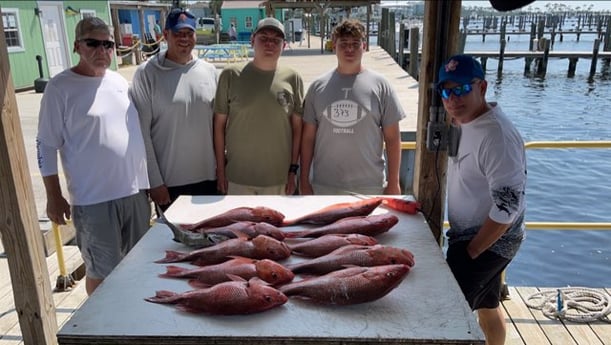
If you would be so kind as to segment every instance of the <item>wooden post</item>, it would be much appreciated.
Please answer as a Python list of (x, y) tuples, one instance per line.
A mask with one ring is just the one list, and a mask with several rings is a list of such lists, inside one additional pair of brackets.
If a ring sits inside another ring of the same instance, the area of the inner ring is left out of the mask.
[(536, 27), (534, 22), (531, 22), (531, 27), (529, 45), (529, 51), (534, 51), (534, 42), (536, 35)]
[(410, 39), (409, 44), (410, 50), (409, 73), (411, 76), (417, 80), (419, 79), (419, 65), (420, 61), (419, 54), (419, 27), (412, 27), (410, 30)]
[(381, 28), (379, 28), (380, 38), (379, 42), (381, 42), (380, 47), (382, 47), (386, 52), (390, 54), (390, 53), (388, 49), (388, 34), (389, 28), (388, 24), (389, 10), (388, 8), (382, 8), (381, 21)]
[[(461, 1), (425, 1), (424, 5), (425, 19), (423, 29), (424, 34), (419, 79), (419, 92), (418, 113), (414, 179), (414, 197), (422, 203), (423, 213), (426, 217), (434, 237), (441, 243), (443, 232), (444, 204), (446, 191), (447, 151), (432, 152), (426, 148), (427, 124), (432, 116), (438, 114), (442, 106), (441, 101), (433, 86), (436, 81), (438, 70), (448, 57), (455, 53), (458, 39), (460, 19)], [(437, 13), (447, 14), (447, 18), (438, 18)], [(445, 52), (445, 56), (439, 56), (441, 51)], [(440, 42), (439, 37), (445, 38)], [(446, 26), (445, 30), (439, 30)]]
[(467, 37), (468, 35), (467, 31), (463, 31), (465, 32), (461, 32), (459, 36), (459, 41), (457, 51), (457, 53), (464, 53), (465, 48), (466, 44)]
[(485, 72), (487, 67), (487, 63), (488, 57), (481, 56), (481, 62), (480, 60), (482, 67), (482, 69), (484, 70), (484, 74)]
[(388, 29), (388, 52), (391, 57), (396, 60), (397, 56), (396, 45), (396, 41), (395, 20), (395, 16), (394, 12), (389, 12), (389, 16), (388, 18), (389, 22)]
[(549, 55), (550, 43), (548, 39), (544, 38), (542, 38), (540, 43), (543, 49), (544, 53), (543, 57), (539, 60), (539, 63), (537, 67), (537, 75), (541, 76), (545, 76), (548, 62)]
[(405, 43), (406, 33), (405, 26), (402, 22), (400, 25), (399, 32), (399, 43), (397, 55), (397, 61), (399, 65), (403, 68), (405, 68), (405, 62), (404, 55)]
[(596, 71), (596, 68), (598, 56), (599, 51), (600, 39), (595, 39), (594, 44), (592, 56), (590, 71), (589, 76), (590, 80), (594, 75)]
[(575, 76), (576, 66), (579, 59), (577, 58), (572, 58), (574, 57), (570, 58), (569, 59), (569, 65), (568, 70), (567, 77), (571, 78)]
[(506, 42), (504, 38), (500, 43), (500, 47), (498, 65), (497, 74), (499, 78), (502, 76), (503, 65), (504, 59), (504, 55), (506, 44)]
[(115, 41), (117, 46), (122, 45), (122, 40), (120, 28), (120, 23), (118, 13), (118, 9), (112, 7), (111, 11), (112, 25), (113, 23), (114, 39)]
[(606, 31), (605, 30), (604, 40), (603, 51), (611, 51), (611, 16), (610, 14), (607, 18)]
[(56, 345), (57, 322), (54, 303), (51, 292), (51, 285), (45, 259), (43, 241), (37, 217), (33, 191), (24, 144), (14, 87), (10, 72), (9, 60), (3, 25), (0, 25), (0, 103), (2, 108), (0, 116), (0, 187), (0, 236), (7, 255), (16, 312), (18, 316), (24, 345)]
[[(367, 45), (366, 50), (368, 53), (370, 50), (370, 37), (371, 17), (371, 9), (372, 5), (368, 3), (367, 8), (366, 18), (367, 22), (367, 26), (366, 47)], [(308, 47), (309, 49), (309, 44)]]
[(525, 57), (525, 64), (524, 71), (524, 75), (528, 75), (530, 74), (530, 70), (533, 59), (534, 58), (529, 57)]
[(142, 54), (140, 46), (140, 39), (136, 36), (134, 36), (133, 44), (134, 46), (132, 52), (135, 56), (135, 61), (136, 65), (140, 65), (142, 62)]

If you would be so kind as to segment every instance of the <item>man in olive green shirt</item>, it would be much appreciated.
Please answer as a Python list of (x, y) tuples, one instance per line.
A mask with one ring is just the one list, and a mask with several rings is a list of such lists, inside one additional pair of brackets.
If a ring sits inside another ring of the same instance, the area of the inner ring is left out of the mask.
[(260, 20), (251, 40), (254, 50), (254, 59), (246, 64), (228, 65), (220, 75), (215, 98), (214, 133), (215, 152), (217, 164), (218, 188), (222, 193), (236, 195), (290, 195), (295, 192), (301, 136), (304, 90), (302, 78), (292, 69), (277, 64), (285, 44), (284, 26), (278, 20), (270, 17)]

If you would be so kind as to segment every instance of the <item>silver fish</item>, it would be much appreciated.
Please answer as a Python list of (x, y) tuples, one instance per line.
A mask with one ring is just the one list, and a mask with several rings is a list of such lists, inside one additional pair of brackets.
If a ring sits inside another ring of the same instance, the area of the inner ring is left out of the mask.
[(157, 205), (155, 205), (158, 215), (157, 221), (167, 226), (171, 230), (174, 235), (173, 240), (177, 242), (182, 243), (190, 247), (198, 248), (209, 247), (229, 239), (230, 237), (220, 234), (209, 232), (208, 233), (187, 231), (180, 228), (168, 220), (165, 216), (162, 209)]

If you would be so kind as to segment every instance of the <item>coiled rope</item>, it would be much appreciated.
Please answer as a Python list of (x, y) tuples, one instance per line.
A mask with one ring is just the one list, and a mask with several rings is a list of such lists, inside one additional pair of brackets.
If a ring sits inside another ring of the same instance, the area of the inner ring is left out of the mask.
[(611, 323), (611, 321), (607, 316), (611, 311), (611, 296), (605, 292), (590, 288), (576, 287), (543, 291), (533, 294), (526, 299), (525, 304), (530, 308), (541, 310), (544, 315), (549, 318), (577, 322), (591, 322), (599, 320), (604, 322)]

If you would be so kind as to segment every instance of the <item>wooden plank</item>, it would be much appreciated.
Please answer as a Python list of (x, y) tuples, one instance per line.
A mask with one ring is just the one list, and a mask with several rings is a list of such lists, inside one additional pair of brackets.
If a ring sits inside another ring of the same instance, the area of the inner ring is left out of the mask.
[[(590, 326), (604, 345), (611, 345), (611, 324), (600, 321), (590, 323)], [(605, 289), (601, 289), (601, 291), (605, 291), (607, 294), (611, 295), (611, 288), (607, 288)], [(611, 315), (606, 316), (611, 320)]]
[[(560, 320), (553, 320), (546, 317), (540, 310), (530, 309), (534, 319), (536, 321), (547, 338), (552, 344), (561, 344), (565, 345), (574, 344), (581, 344), (574, 340), (569, 332)], [(524, 303), (524, 307), (528, 308), (525, 302), (527, 301), (528, 297), (545, 289), (540, 290), (534, 287), (518, 287), (516, 290)]]
[(13, 83), (11, 76), (4, 27), (0, 24), (0, 103), (2, 107), (0, 118), (0, 187), (0, 232), (6, 254), (12, 282), (19, 294), (14, 294), (21, 326), (27, 343), (41, 345), (56, 343), (57, 323), (49, 285), (49, 277), (43, 255), (42, 239), (37, 221), (36, 209), (19, 116)]
[[(19, 327), (19, 319), (16, 312), (11, 283), (10, 279), (2, 280), (4, 286), (0, 286), (0, 316), (0, 337), (4, 334), (10, 335), (9, 338), (13, 339), (15, 334), (21, 334)], [(68, 246), (64, 248), (65, 262), (68, 272), (75, 271), (82, 263), (81, 255), (76, 246)], [(52, 287), (55, 287), (55, 279), (59, 276), (59, 271), (57, 257), (54, 255), (46, 259), (47, 266), (50, 276), (48, 281), (52, 282)], [(0, 277), (5, 275), (8, 271), (6, 263), (0, 263)], [(55, 301), (57, 294), (53, 294), (54, 301), (54, 305), (58, 305)], [(18, 333), (13, 329), (16, 327), (18, 328)]]
[[(525, 345), (525, 344), (521, 336), (515, 323), (513, 322), (512, 315), (510, 314), (508, 306), (513, 303), (516, 303), (515, 299), (516, 297), (509, 295), (508, 299), (502, 301), (502, 305), (504, 310), (506, 323), (506, 327), (507, 331), (506, 336), (505, 345)], [(518, 295), (518, 302), (522, 301), (521, 300)]]
[(526, 344), (536, 344), (538, 345), (551, 344), (540, 327), (536, 320), (535, 320), (531, 311), (524, 303), (520, 295), (515, 287), (509, 287), (510, 295), (512, 296), (512, 300), (504, 302), (504, 306), (512, 321), (524, 342)]
[[(604, 344), (603, 340), (609, 342), (611, 338), (611, 324), (606, 324), (607, 333), (607, 337), (601, 337), (595, 330), (595, 326), (600, 326), (604, 324), (597, 322), (584, 323), (567, 321), (563, 321), (565, 327), (569, 330), (571, 334), (575, 339), (578, 344), (586, 344), (599, 345)], [(598, 327), (602, 333), (603, 330), (602, 327)], [(604, 289), (600, 289), (599, 291), (604, 291)]]

